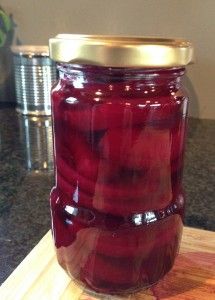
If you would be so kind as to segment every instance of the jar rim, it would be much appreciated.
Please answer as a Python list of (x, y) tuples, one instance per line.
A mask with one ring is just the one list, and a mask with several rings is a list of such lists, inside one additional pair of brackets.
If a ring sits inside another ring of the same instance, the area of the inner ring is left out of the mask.
[(135, 67), (160, 68), (181, 67), (193, 63), (193, 46), (189, 41), (182, 39), (177, 39), (153, 37), (125, 36), (97, 35), (62, 34), (60, 34), (49, 40), (49, 45), (50, 57), (55, 61), (60, 62), (111, 67)]

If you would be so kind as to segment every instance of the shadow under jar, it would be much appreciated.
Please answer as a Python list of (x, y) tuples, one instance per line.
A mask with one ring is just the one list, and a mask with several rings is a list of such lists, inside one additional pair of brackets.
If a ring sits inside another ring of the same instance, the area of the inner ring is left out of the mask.
[(163, 277), (171, 268), (178, 251), (182, 232), (184, 208), (184, 199), (182, 187), (182, 180), (184, 145), (186, 130), (188, 98), (181, 85), (181, 78), (185, 72), (184, 67), (192, 61), (192, 47), (190, 43), (182, 40), (97, 36), (59, 35), (50, 41), (50, 55), (57, 62), (60, 78), (52, 90), (52, 101), (54, 132), (54, 146), (56, 182), (51, 194), (52, 228), (58, 260), (60, 264), (76, 282), (91, 292), (107, 294), (120, 294), (131, 293), (150, 286)]

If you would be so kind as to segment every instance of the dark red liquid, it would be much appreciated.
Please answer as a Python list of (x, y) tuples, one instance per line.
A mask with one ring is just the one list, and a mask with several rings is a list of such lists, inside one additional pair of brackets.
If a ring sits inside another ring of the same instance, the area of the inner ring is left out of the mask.
[(184, 200), (181, 186), (187, 106), (187, 99), (181, 92), (179, 78), (184, 70), (148, 71), (126, 73), (121, 70), (116, 71), (103, 68), (88, 68), (73, 69), (61, 67), (61, 79), (52, 92), (55, 145), (56, 183), (51, 194), (51, 203), (53, 226), (53, 232), (59, 263), (72, 277), (89, 289), (97, 292), (109, 294), (131, 292), (155, 283), (167, 273), (172, 266), (179, 247), (182, 228), (182, 220), (184, 208)]

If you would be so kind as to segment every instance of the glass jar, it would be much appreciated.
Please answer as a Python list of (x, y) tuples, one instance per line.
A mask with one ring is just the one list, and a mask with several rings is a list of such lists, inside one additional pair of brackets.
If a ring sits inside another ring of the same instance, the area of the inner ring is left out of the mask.
[[(58, 261), (74, 280), (91, 292), (110, 294), (131, 293), (150, 286), (163, 277), (171, 268), (178, 251), (182, 232), (184, 208), (184, 199), (182, 185), (184, 146), (186, 130), (188, 98), (182, 86), (181, 79), (185, 71), (184, 66), (192, 61), (192, 46), (186, 41), (135, 38), (92, 37), (71, 35), (61, 35), (50, 41), (51, 57), (58, 62), (60, 78), (52, 90), (52, 102), (54, 130), (55, 184), (51, 194), (52, 227)], [(134, 52), (138, 46), (142, 46), (141, 51)], [(168, 57), (170, 48), (174, 55)], [(147, 46), (151, 48), (147, 57)], [(84, 51), (87, 44), (88, 53)]]

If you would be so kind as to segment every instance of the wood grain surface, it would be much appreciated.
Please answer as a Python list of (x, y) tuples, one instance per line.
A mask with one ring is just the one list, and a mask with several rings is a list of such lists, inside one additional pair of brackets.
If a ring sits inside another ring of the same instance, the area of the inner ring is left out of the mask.
[(88, 295), (72, 281), (58, 264), (56, 259), (50, 230), (1, 286), (0, 289), (0, 300), (83, 300), (106, 299), (153, 300), (165, 299), (180, 300), (215, 300), (215, 232), (204, 231), (185, 227), (180, 252), (173, 268), (157, 285), (150, 289), (126, 297), (108, 296), (101, 296), (93, 297)]

